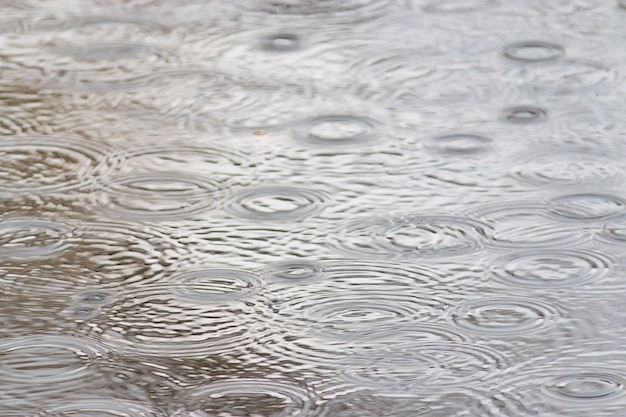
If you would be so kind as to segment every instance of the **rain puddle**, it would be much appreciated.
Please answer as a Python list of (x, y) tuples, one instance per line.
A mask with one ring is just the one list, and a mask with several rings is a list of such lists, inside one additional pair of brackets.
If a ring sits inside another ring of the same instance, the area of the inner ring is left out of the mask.
[(626, 124), (624, 120), (626, 1), (600, 0), (126, 0), (10, 1), (0, 1), (0, 205), (0, 416), (237, 417), (413, 417), (621, 416), (626, 408), (626, 261)]

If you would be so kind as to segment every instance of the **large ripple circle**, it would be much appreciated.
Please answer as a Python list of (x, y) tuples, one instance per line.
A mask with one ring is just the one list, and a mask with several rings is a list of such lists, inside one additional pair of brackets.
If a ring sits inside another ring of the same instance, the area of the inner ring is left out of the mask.
[(390, 256), (411, 257), (449, 256), (471, 253), (481, 249), (486, 238), (491, 232), (490, 227), (483, 223), (462, 217), (444, 216), (426, 216), (408, 215), (410, 216), (383, 218), (366, 218), (348, 223), (334, 238), (334, 245), (340, 250), (353, 254), (367, 256), (386, 257)]
[(489, 269), (494, 279), (502, 283), (519, 287), (542, 289), (572, 287), (583, 284), (597, 282), (611, 271), (614, 261), (605, 255), (590, 251), (564, 250), (551, 249), (547, 250), (533, 250), (514, 253), (502, 257), (496, 260)]
[(45, 414), (40, 415), (47, 417), (62, 417), (78, 415), (82, 416), (115, 417), (155, 417), (163, 415), (147, 405), (134, 401), (121, 400), (116, 398), (86, 398), (81, 400), (71, 401), (64, 401), (51, 406), (50, 408), (45, 407)]
[(258, 277), (254, 274), (245, 271), (233, 269), (208, 269), (185, 272), (172, 278), (171, 282), (173, 294), (178, 297), (184, 300), (191, 300), (199, 302), (223, 302), (233, 300), (243, 299), (255, 293), (260, 287), (260, 282)]
[(373, 351), (347, 358), (348, 363), (345, 378), (361, 386), (382, 389), (401, 389), (416, 392), (430, 392), (434, 389), (458, 389), (476, 381), (486, 381), (504, 371), (508, 366), (506, 358), (495, 349), (473, 344), (452, 342), (418, 344), (404, 348), (395, 347)]
[(481, 335), (506, 336), (522, 337), (526, 335), (548, 329), (556, 324), (560, 316), (558, 310), (547, 302), (535, 298), (523, 297), (491, 297), (463, 303), (455, 308), (451, 315), (451, 323), (467, 331)]
[(104, 174), (108, 165), (104, 163), (107, 153), (107, 147), (78, 138), (47, 136), (25, 136), (23, 137), (5, 137), (0, 143), (0, 156), (3, 160), (3, 172), (0, 178), (1, 191), (17, 193), (50, 192), (62, 192), (72, 190), (91, 182), (96, 177)]
[(307, 389), (291, 383), (270, 379), (246, 378), (234, 378), (232, 379), (216, 381), (195, 389), (187, 394), (187, 407), (212, 415), (232, 415), (245, 416), (261, 415), (269, 417), (302, 417), (307, 415), (312, 405), (313, 401), (311, 394)]
[(34, 218), (10, 218), (0, 220), (0, 258), (4, 257), (9, 258), (27, 258), (46, 257), (51, 256), (67, 249), (71, 246), (74, 233), (72, 228), (64, 223)]
[(220, 187), (209, 178), (195, 174), (175, 172), (150, 172), (148, 173), (126, 174), (110, 178), (106, 186), (110, 203), (105, 207), (105, 211), (114, 216), (128, 219), (163, 220), (174, 220), (188, 217), (205, 210), (214, 203), (213, 193)]
[(290, 220), (301, 219), (313, 215), (321, 210), (328, 199), (327, 195), (319, 191), (289, 186), (263, 186), (243, 189), (235, 193), (226, 203), (225, 210), (238, 217), (259, 220)]

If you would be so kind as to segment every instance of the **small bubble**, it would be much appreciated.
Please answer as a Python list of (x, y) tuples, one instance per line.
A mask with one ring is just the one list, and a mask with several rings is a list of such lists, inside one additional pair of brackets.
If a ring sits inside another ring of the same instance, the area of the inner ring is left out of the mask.
[(512, 107), (505, 110), (505, 116), (506, 120), (511, 122), (518, 123), (530, 123), (537, 122), (543, 120), (547, 117), (547, 112), (541, 108), (529, 106), (520, 106), (516, 107)]
[(282, 33), (280, 34), (276, 34), (265, 37), (262, 41), (262, 47), (264, 50), (276, 52), (287, 52), (296, 50), (300, 48), (301, 42), (299, 36), (295, 34)]

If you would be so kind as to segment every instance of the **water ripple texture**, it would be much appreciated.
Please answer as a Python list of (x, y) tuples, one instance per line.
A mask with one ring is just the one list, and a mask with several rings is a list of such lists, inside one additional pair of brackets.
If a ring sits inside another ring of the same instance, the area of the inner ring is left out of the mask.
[(312, 393), (307, 389), (286, 381), (271, 379), (247, 378), (218, 380), (199, 387), (187, 394), (190, 411), (195, 415), (261, 415), (275, 417), (303, 417), (307, 415), (313, 404)]
[(69, 224), (55, 221), (35, 218), (7, 218), (0, 220), (0, 257), (16, 259), (24, 259), (45, 257), (49, 257), (66, 250), (75, 242), (75, 238), (74, 227)]
[(96, 178), (106, 174), (106, 169), (107, 148), (79, 138), (67, 137), (39, 136), (23, 136), (18, 137), (4, 137), (0, 144), (0, 154), (5, 162), (3, 171), (0, 177), (0, 181), (3, 191), (16, 193), (66, 192), (81, 187), (85, 187)]
[(491, 233), (491, 229), (487, 224), (466, 218), (449, 216), (430, 216), (409, 215), (400, 217), (378, 218), (366, 218), (349, 222), (333, 238), (333, 245), (342, 251), (366, 257), (416, 257), (451, 256), (465, 254), (480, 250)]
[(570, 288), (587, 284), (597, 284), (614, 269), (615, 260), (602, 253), (592, 251), (572, 250), (552, 250), (546, 249), (518, 252), (505, 255), (495, 261), (490, 268), (491, 275), (496, 280), (506, 285), (512, 285), (518, 287), (541, 289)]

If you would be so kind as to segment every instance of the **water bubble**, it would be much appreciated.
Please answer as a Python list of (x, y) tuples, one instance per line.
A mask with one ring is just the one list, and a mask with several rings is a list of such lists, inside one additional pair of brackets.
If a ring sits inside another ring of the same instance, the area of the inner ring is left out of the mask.
[(4, 137), (0, 144), (0, 155), (4, 161), (3, 166), (3, 172), (0, 176), (0, 184), (5, 192), (32, 194), (38, 192), (62, 192), (72, 190), (90, 184), (94, 178), (106, 174), (104, 162), (107, 152), (107, 147), (76, 138), (47, 136), (43, 137), (29, 136), (11, 137)]
[(212, 179), (195, 174), (175, 172), (146, 172), (120, 175), (109, 178), (106, 184), (107, 195), (109, 202), (104, 209), (117, 217), (121, 216), (126, 219), (147, 220), (175, 220), (181, 218), (185, 218), (204, 211), (214, 203), (214, 193), (219, 187)]
[(101, 311), (100, 307), (94, 307), (86, 305), (79, 304), (77, 305), (72, 305), (62, 311), (61, 315), (70, 319), (79, 321), (92, 319), (100, 315)]
[(183, 300), (189, 300), (202, 303), (221, 302), (244, 299), (258, 291), (260, 284), (259, 278), (254, 274), (244, 271), (232, 269), (208, 269), (204, 270), (190, 271), (173, 277), (171, 282), (173, 294)]
[(248, 416), (259, 415), (271, 417), (305, 417), (313, 404), (312, 394), (306, 389), (292, 383), (269, 379), (245, 378), (238, 378), (213, 382), (195, 389), (187, 394), (189, 403), (187, 407), (196, 411), (200, 410), (210, 415), (244, 415)]
[(409, 216), (386, 218), (366, 218), (348, 223), (334, 239), (336, 247), (347, 252), (367, 256), (387, 257), (392, 256), (411, 257), (450, 256), (470, 253), (481, 249), (483, 241), (491, 233), (490, 227), (485, 224), (466, 218), (449, 216), (427, 216), (407, 215)]
[(554, 198), (549, 201), (548, 206), (549, 210), (558, 216), (578, 221), (585, 220), (593, 220), (604, 219), (623, 214), (626, 205), (626, 201), (620, 197), (608, 194), (584, 193), (574, 194), (565, 195)]
[(274, 263), (270, 265), (265, 269), (264, 277), (270, 281), (275, 281), (296, 284), (315, 282), (322, 280), (327, 276), (323, 264), (314, 261), (296, 260), (288, 261)]
[(548, 303), (535, 298), (521, 297), (491, 297), (466, 302), (456, 307), (451, 315), (451, 323), (463, 329), (481, 335), (492, 335), (502, 337), (512, 336), (521, 337), (529, 334), (546, 330), (555, 325), (559, 318), (559, 313), (557, 309)]
[(306, 218), (322, 210), (328, 199), (325, 194), (319, 191), (287, 186), (263, 186), (244, 189), (234, 194), (227, 203), (226, 210), (239, 217), (260, 220), (293, 220)]
[(455, 134), (453, 135), (442, 136), (435, 139), (432, 144), (432, 148), (442, 153), (457, 154), (473, 154), (483, 152), (490, 148), (492, 140), (482, 136), (469, 134)]
[(371, 118), (343, 115), (337, 115), (335, 116), (324, 116), (312, 118), (300, 122), (295, 130), (295, 135), (297, 139), (308, 143), (328, 145), (351, 145), (368, 142), (378, 138), (380, 135), (377, 122)]
[(509, 285), (538, 289), (572, 287), (588, 283), (596, 283), (612, 270), (613, 261), (605, 255), (590, 251), (582, 251), (545, 249), (547, 250), (519, 252), (499, 258), (490, 268), (492, 274), (495, 279)]
[(299, 36), (295, 34), (287, 33), (279, 33), (264, 37), (261, 42), (261, 48), (267, 51), (278, 52), (285, 52), (294, 51), (300, 49), (301, 45), (301, 41)]
[(73, 296), (77, 303), (88, 305), (85, 307), (92, 306), (102, 306), (112, 304), (115, 300), (115, 295), (109, 291), (103, 290), (94, 289), (90, 289), (79, 292)]
[(514, 60), (529, 62), (534, 62), (549, 61), (557, 59), (561, 57), (565, 54), (565, 50), (560, 45), (539, 41), (525, 41), (510, 44), (504, 47), (504, 56)]
[(74, 231), (70, 226), (63, 223), (39, 219), (15, 218), (10, 218), (0, 221), (0, 257), (15, 258), (26, 258), (47, 257), (57, 253), (68, 249), (73, 243)]
[(544, 120), (547, 116), (547, 112), (543, 109), (538, 107), (528, 106), (518, 106), (509, 108), (504, 111), (506, 120), (511, 122), (518, 123), (533, 123)]
[(603, 401), (624, 395), (624, 379), (618, 375), (608, 372), (581, 372), (560, 376), (555, 378), (544, 386), (544, 392), (554, 398), (570, 401)]

